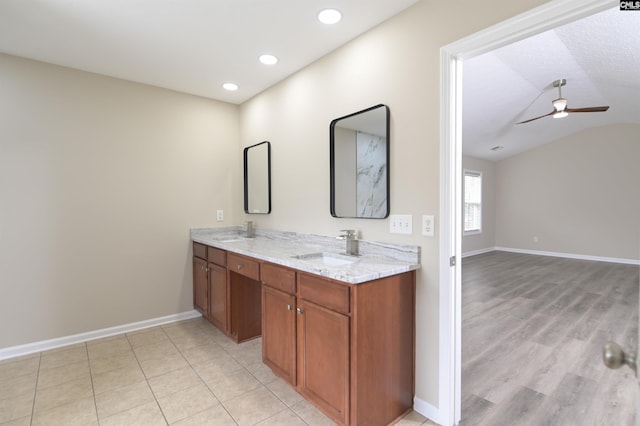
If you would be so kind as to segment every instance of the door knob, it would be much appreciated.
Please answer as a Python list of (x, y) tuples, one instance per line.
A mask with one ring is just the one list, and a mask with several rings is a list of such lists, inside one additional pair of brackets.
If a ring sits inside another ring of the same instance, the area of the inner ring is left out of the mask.
[(616, 369), (625, 364), (629, 366), (633, 370), (635, 375), (637, 376), (636, 356), (625, 352), (616, 342), (607, 342), (603, 348), (603, 360), (607, 368)]

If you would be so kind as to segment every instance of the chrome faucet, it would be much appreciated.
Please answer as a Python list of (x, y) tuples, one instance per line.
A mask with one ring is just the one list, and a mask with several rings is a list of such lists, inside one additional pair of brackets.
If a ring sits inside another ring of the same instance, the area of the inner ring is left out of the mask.
[(255, 236), (255, 230), (254, 225), (252, 221), (247, 221), (246, 223), (245, 221), (246, 229), (246, 237), (249, 238), (254, 238)]
[(346, 242), (346, 254), (354, 256), (358, 256), (358, 242), (356, 238), (356, 231), (351, 229), (339, 231), (345, 233), (335, 238), (347, 241)]

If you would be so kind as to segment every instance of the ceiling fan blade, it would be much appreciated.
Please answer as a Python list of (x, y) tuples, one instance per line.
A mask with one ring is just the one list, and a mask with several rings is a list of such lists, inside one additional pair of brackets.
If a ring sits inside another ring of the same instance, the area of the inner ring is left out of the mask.
[(538, 119), (552, 115), (556, 113), (558, 111), (553, 111), (547, 114), (533, 118), (516, 123), (517, 124), (521, 124), (530, 122)]
[(610, 106), (598, 106), (596, 107), (575, 108), (567, 108), (566, 111), (570, 113), (575, 112), (603, 112), (608, 110)]

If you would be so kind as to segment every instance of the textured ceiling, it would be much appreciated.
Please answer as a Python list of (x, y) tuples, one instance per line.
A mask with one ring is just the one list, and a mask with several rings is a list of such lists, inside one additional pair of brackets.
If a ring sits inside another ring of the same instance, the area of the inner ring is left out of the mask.
[[(640, 12), (621, 11), (617, 7), (468, 60), (463, 62), (463, 154), (493, 160), (498, 160), (591, 127), (620, 123), (640, 123)], [(525, 124), (514, 123), (545, 114), (553, 111), (552, 100), (558, 98), (558, 90), (552, 86), (553, 81), (564, 78), (568, 82), (562, 89), (562, 96), (568, 100), (568, 108), (609, 105), (609, 111), (594, 113), (575, 113), (560, 119), (547, 117)], [(504, 146), (500, 151), (490, 151), (493, 146)]]
[[(259, 0), (0, 0), (0, 52), (166, 88), (234, 103), (241, 103), (413, 4), (419, 0)], [(317, 12), (328, 7), (336, 7), (343, 12), (343, 21), (330, 26), (319, 23), (316, 18)], [(272, 67), (258, 63), (258, 56), (264, 53), (274, 54), (281, 61)], [(226, 81), (236, 82), (241, 89), (230, 93), (220, 87)]]

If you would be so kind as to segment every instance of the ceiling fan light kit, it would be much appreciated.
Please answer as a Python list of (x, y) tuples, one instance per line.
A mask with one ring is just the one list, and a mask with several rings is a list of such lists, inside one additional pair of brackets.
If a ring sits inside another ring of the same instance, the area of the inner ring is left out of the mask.
[(566, 85), (566, 79), (560, 79), (553, 82), (553, 86), (558, 88), (559, 96), (558, 98), (552, 101), (554, 109), (552, 112), (530, 119), (515, 123), (520, 124), (527, 123), (550, 115), (554, 118), (563, 118), (574, 112), (603, 112), (608, 110), (610, 106), (603, 106), (579, 108), (567, 108), (567, 99), (562, 97), (561, 88), (562, 86)]

